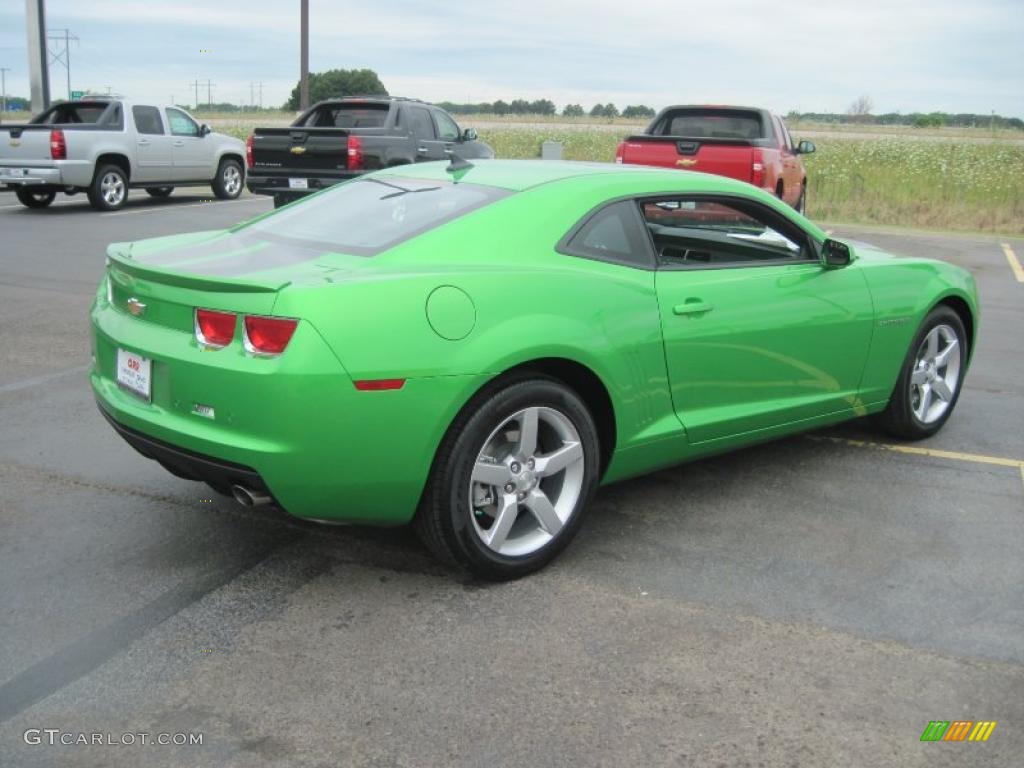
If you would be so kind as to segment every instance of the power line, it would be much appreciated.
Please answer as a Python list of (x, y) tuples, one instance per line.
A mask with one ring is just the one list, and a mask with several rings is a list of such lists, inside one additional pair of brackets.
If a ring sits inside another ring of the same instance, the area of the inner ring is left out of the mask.
[(51, 57), (49, 64), (58, 63), (62, 64), (66, 67), (67, 87), (67, 99), (71, 99), (70, 51), (70, 41), (80, 42), (78, 37), (71, 33), (69, 29), (65, 28), (60, 30), (55, 30), (47, 34), (47, 40), (53, 40), (59, 42), (63, 41), (63, 48), (58, 48), (56, 52), (51, 50), (47, 47), (48, 52)]

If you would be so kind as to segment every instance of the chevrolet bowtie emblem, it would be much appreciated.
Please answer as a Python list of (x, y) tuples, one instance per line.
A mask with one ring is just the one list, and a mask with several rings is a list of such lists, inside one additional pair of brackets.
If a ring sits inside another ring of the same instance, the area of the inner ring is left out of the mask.
[(692, 166), (697, 164), (697, 160), (691, 159), (680, 159), (676, 161), (676, 166), (683, 166), (687, 167)]
[(302, 154), (306, 152), (306, 148), (302, 146), (295, 146), (290, 148), (290, 152), (297, 155)]
[(132, 297), (127, 300), (126, 305), (130, 313), (134, 316), (139, 316), (143, 314), (147, 305)]
[(21, 141), (17, 139), (10, 139), (9, 144), (12, 147), (17, 147), (21, 145)]

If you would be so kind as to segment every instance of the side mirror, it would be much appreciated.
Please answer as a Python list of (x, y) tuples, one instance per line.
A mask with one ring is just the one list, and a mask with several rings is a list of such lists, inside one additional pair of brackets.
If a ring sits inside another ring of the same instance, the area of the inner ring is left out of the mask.
[(850, 263), (852, 258), (850, 247), (846, 244), (833, 239), (825, 239), (822, 249), (822, 258), (826, 268), (841, 268), (846, 266)]
[(813, 142), (806, 140), (801, 140), (798, 144), (796, 151), (797, 154), (810, 154), (816, 152), (816, 147)]
[(211, 128), (206, 124), (204, 123), (200, 125), (199, 132), (199, 137), (203, 137), (211, 133)]
[(473, 141), (477, 140), (478, 136), (477, 131), (473, 128), (466, 128), (463, 133), (462, 138), (463, 141)]

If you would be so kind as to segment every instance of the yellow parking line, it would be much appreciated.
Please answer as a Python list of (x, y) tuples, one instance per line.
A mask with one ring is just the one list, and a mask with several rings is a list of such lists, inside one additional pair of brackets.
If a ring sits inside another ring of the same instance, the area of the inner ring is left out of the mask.
[(1011, 247), (1008, 243), (1002, 243), (1002, 248), (1012, 270), (1018, 282), (1024, 283), (1024, 269)]
[(808, 437), (813, 440), (822, 440), (859, 447), (866, 447), (908, 454), (917, 455), (968, 462), (1002, 466), (1020, 469), (1024, 478), (1024, 460), (990, 456), (926, 448), (915, 446), (883, 443), (827, 436), (812, 436)]

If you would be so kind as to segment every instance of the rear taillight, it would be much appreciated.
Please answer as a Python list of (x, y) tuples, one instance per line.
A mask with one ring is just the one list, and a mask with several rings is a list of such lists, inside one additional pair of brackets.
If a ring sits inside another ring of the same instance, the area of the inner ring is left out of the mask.
[(227, 346), (232, 340), (234, 336), (236, 323), (236, 314), (205, 309), (195, 309), (195, 333), (197, 341), (204, 346), (217, 347)]
[(55, 129), (50, 131), (50, 145), (51, 159), (56, 160), (64, 160), (67, 156), (67, 152), (65, 138), (63, 131), (59, 129)]
[(246, 161), (247, 167), (251, 169), (254, 167), (253, 150), (254, 135), (248, 135), (246, 142)]
[(245, 334), (245, 345), (248, 351), (260, 354), (278, 355), (282, 353), (288, 344), (298, 324), (298, 320), (289, 318), (246, 316), (244, 320)]
[(763, 152), (759, 149), (752, 149), (751, 184), (762, 188), (764, 184), (764, 175)]
[(625, 141), (620, 141), (617, 146), (615, 157), (615, 162), (620, 164), (624, 162), (624, 154), (626, 143)]
[(361, 139), (357, 136), (349, 135), (347, 141), (347, 170), (361, 170), (363, 167), (363, 149)]

